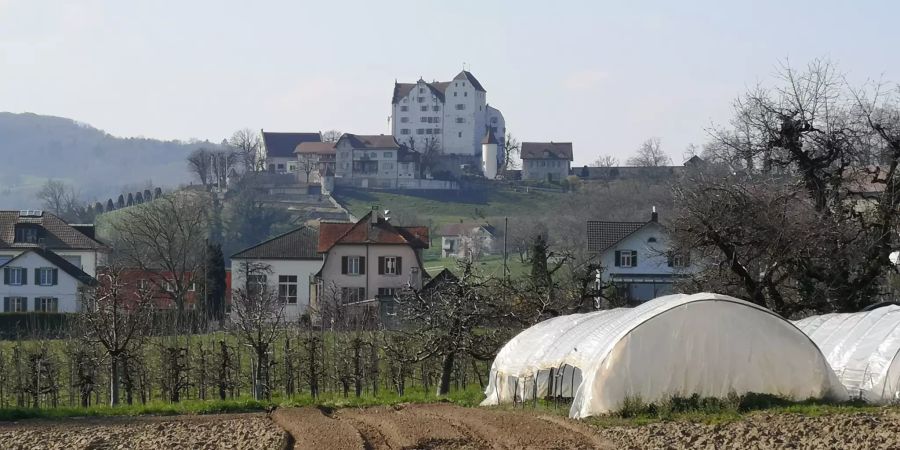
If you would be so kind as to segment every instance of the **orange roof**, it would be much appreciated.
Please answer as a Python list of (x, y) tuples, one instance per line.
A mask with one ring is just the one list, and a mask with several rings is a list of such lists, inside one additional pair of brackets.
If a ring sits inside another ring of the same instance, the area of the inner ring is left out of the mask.
[(415, 248), (428, 248), (430, 242), (428, 228), (420, 226), (414, 227), (395, 227), (386, 220), (379, 217), (376, 223), (370, 223), (371, 212), (354, 224), (350, 223), (342, 223), (324, 222), (320, 224), (319, 234), (318, 251), (324, 253), (330, 250), (334, 245), (343, 244), (402, 244), (409, 245)]

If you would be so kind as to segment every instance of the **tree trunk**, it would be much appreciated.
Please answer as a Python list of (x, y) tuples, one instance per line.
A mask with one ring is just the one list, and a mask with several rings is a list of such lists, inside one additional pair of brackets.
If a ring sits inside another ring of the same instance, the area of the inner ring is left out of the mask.
[(440, 381), (437, 392), (437, 395), (441, 396), (446, 395), (449, 393), (450, 386), (455, 354), (452, 351), (443, 356)]
[(110, 402), (111, 406), (115, 406), (119, 404), (119, 356), (114, 354), (115, 355), (111, 355), (110, 366)]

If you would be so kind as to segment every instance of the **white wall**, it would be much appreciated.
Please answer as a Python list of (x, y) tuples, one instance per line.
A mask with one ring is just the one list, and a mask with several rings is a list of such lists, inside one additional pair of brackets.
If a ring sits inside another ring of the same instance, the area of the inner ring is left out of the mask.
[[(603, 278), (606, 282), (613, 276), (618, 275), (622, 276), (635, 275), (670, 275), (684, 270), (668, 267), (668, 261), (665, 253), (669, 248), (669, 239), (663, 228), (658, 223), (647, 226), (613, 246), (602, 254), (600, 262), (603, 267)], [(638, 252), (638, 264), (634, 268), (615, 267), (615, 251), (634, 250)], [(655, 244), (647, 241), (651, 238), (656, 238)]]
[[(97, 267), (105, 265), (107, 257), (106, 253), (93, 250), (50, 250), (65, 258), (75, 256), (80, 257), (80, 264), (74, 264), (91, 277), (96, 277)], [(26, 249), (5, 249), (0, 251), (0, 263), (6, 260), (22, 254)]]
[(2, 284), (2, 269), (0, 269), (0, 303), (4, 297), (27, 297), (28, 312), (34, 311), (36, 297), (58, 297), (58, 312), (77, 312), (79, 308), (79, 297), (78, 290), (82, 285), (79, 281), (62, 270), (58, 270), (58, 284), (51, 286), (41, 286), (36, 284), (34, 269), (46, 267), (56, 268), (51, 263), (35, 253), (29, 253), (10, 263), (9, 267), (19, 267), (27, 269), (27, 284), (18, 286)]
[(252, 260), (232, 259), (232, 289), (233, 293), (239, 289), (244, 289), (246, 282), (241, 263), (249, 261), (256, 263), (268, 264), (273, 272), (267, 274), (267, 281), (271, 293), (278, 294), (279, 275), (292, 275), (297, 276), (297, 304), (285, 304), (285, 321), (294, 321), (307, 311), (310, 303), (311, 279), (318, 272), (322, 265), (322, 260), (297, 260), (275, 259), (256, 259)]
[[(417, 83), (408, 95), (399, 99), (397, 104), (392, 105), (392, 133), (400, 143), (407, 145), (411, 136), (414, 140), (416, 150), (424, 149), (426, 138), (435, 137), (441, 143), (443, 138), (444, 115), (445, 105), (431, 90), (424, 81)], [(402, 129), (408, 129), (410, 134), (403, 134)], [(423, 134), (418, 134), (417, 129), (423, 129)], [(432, 129), (431, 134), (426, 134), (428, 129)], [(426, 107), (427, 111), (421, 111), (422, 107)], [(409, 110), (401, 111), (404, 106)], [(428, 118), (432, 118), (432, 122), (427, 122)], [(423, 116), (427, 121), (422, 122)], [(434, 130), (440, 130), (436, 134)], [(423, 101), (419, 102), (420, 97)], [(408, 121), (403, 122), (404, 118)]]

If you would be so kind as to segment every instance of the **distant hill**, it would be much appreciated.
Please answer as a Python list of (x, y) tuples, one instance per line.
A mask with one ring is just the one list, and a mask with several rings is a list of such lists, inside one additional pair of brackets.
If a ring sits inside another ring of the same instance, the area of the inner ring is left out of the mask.
[(195, 147), (215, 145), (205, 142), (163, 141), (145, 138), (120, 138), (88, 125), (70, 119), (29, 113), (17, 114), (0, 112), (0, 203), (0, 209), (40, 208), (35, 193), (47, 179), (55, 178), (76, 186), (87, 201), (115, 198), (122, 192), (146, 187), (150, 182), (154, 186), (177, 186), (190, 180), (185, 158)]

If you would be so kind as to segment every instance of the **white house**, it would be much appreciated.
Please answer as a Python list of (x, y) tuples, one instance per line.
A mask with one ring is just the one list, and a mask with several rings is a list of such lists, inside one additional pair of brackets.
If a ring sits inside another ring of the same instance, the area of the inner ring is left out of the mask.
[(60, 312), (73, 313), (79, 311), (84, 290), (97, 285), (97, 280), (56, 253), (40, 248), (31, 248), (0, 264), (3, 279), (0, 288), (0, 296), (4, 313), (25, 312), (42, 312), (53, 313)]
[(675, 253), (671, 249), (668, 233), (663, 225), (658, 222), (658, 215), (654, 209), (648, 222), (621, 222), (591, 221), (587, 222), (588, 250), (596, 254), (602, 268), (601, 280), (604, 284), (611, 283), (617, 288), (618, 295), (629, 302), (637, 303), (649, 300), (662, 295), (673, 293), (673, 285), (677, 277), (687, 275), (695, 270), (689, 255)]
[(407, 145), (411, 140), (415, 149), (422, 150), (428, 141), (435, 141), (441, 153), (448, 154), (478, 156), (481, 151), (481, 141), (488, 126), (494, 132), (497, 140), (502, 143), (505, 135), (505, 123), (502, 113), (488, 104), (486, 100), (486, 91), (479, 81), (469, 72), (464, 70), (458, 74), (450, 81), (429, 83), (421, 79), (414, 83), (395, 83), (393, 93), (391, 119), (392, 134), (400, 142)]
[(298, 172), (299, 162), (294, 152), (299, 144), (307, 142), (322, 142), (321, 134), (317, 132), (267, 132), (261, 129), (262, 145), (262, 152), (265, 159), (265, 166), (268, 171), (272, 173), (293, 173)]
[(496, 231), (493, 226), (486, 224), (456, 223), (447, 225), (441, 228), (439, 232), (442, 240), (441, 245), (441, 258), (449, 257), (462, 258), (471, 256), (493, 254), (495, 246)]
[(522, 180), (554, 181), (558, 182), (563, 180), (569, 175), (573, 158), (573, 147), (571, 142), (551, 142), (547, 143), (535, 142), (522, 142), (520, 156), (522, 160)]
[(20, 211), (0, 211), (0, 265), (30, 249), (39, 248), (50, 250), (92, 277), (96, 277), (98, 267), (105, 264), (110, 248), (95, 238), (93, 224), (69, 224), (52, 214), (38, 210), (24, 210)]
[[(272, 292), (276, 292), (285, 305), (284, 318), (288, 321), (295, 320), (308, 311), (313, 277), (321, 269), (323, 260), (321, 255), (317, 252), (318, 232), (315, 228), (304, 226), (241, 251), (231, 256), (232, 290), (245, 289), (249, 281), (267, 284)], [(263, 273), (253, 274), (254, 280), (247, 280), (246, 271), (242, 269), (249, 262), (253, 266), (265, 266), (268, 270)], [(238, 298), (232, 294), (232, 301)]]
[(354, 183), (361, 187), (398, 187), (402, 181), (416, 179), (419, 174), (418, 165), (420, 157), (418, 152), (410, 150), (405, 146), (400, 144), (392, 135), (361, 135), (344, 133), (335, 145), (335, 176), (344, 184)]

